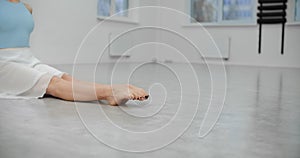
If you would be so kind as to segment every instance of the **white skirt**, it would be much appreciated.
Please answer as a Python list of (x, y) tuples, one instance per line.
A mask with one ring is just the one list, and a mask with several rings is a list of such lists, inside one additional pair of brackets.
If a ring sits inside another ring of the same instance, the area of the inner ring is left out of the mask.
[(45, 64), (42, 64), (38, 59), (34, 57), (29, 48), (16, 48), (10, 49), (0, 50), (0, 98), (9, 98), (13, 99), (22, 98), (24, 99), (29, 98), (38, 98), (43, 97), (49, 84), (51, 79), (55, 76), (61, 77), (65, 73), (56, 69)]

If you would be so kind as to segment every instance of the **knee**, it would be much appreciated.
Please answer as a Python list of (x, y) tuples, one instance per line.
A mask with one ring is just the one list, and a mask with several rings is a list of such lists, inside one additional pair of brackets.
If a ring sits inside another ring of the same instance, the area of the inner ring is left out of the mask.
[(56, 96), (58, 91), (59, 85), (62, 79), (58, 77), (54, 76), (55, 77), (52, 77), (49, 83), (47, 88), (46, 93), (53, 96)]
[(67, 74), (63, 74), (61, 78), (67, 81), (72, 81), (73, 79), (73, 77)]
[(57, 77), (53, 77), (50, 82), (48, 86), (47, 91), (46, 93), (55, 97), (61, 98), (61, 99), (69, 101), (74, 101), (74, 100), (72, 92), (72, 85), (67, 81), (61, 78)]

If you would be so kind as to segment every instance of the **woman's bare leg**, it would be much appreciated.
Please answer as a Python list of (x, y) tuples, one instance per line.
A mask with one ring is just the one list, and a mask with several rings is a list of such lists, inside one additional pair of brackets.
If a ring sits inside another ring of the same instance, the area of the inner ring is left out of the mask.
[[(122, 93), (127, 91), (132, 93), (130, 97), (130, 99), (139, 100), (144, 100), (148, 98), (148, 94), (142, 89), (131, 85), (114, 85), (109, 87), (110, 91), (112, 91), (114, 96), (117, 98), (125, 94)], [(94, 83), (87, 82), (74, 79), (73, 77), (67, 74), (64, 74), (62, 77), (63, 80), (69, 81), (73, 81), (73, 84), (76, 85), (92, 85), (92, 86), (97, 88), (98, 89), (102, 89), (105, 85), (106, 87), (109, 85), (106, 85)], [(121, 92), (122, 94), (120, 94)]]
[(112, 86), (86, 82), (75, 80), (71, 76), (67, 75), (63, 75), (62, 78), (53, 77), (50, 82), (46, 93), (51, 95), (65, 100), (74, 101), (84, 101), (103, 100), (107, 100), (110, 105), (117, 105), (127, 101), (131, 99), (143, 100), (147, 99), (148, 95), (143, 89), (130, 85), (114, 85)]
[(61, 78), (68, 81), (72, 81), (73, 79), (73, 77), (67, 74), (63, 74)]

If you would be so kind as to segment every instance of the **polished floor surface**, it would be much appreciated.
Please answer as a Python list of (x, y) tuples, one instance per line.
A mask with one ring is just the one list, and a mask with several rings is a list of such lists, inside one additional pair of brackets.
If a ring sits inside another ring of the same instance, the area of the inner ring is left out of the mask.
[(274, 68), (235, 66), (208, 65), (196, 64), (191, 65), (170, 63), (164, 64), (153, 63), (135, 64), (120, 63), (116, 64), (86, 65), (78, 65), (74, 67), (66, 65), (56, 66), (80, 79), (105, 83), (129, 83), (140, 86), (148, 90), (151, 96), (148, 101), (140, 102), (131, 101), (122, 106), (114, 107), (105, 105), (105, 102), (68, 102), (53, 98), (18, 100), (0, 99), (0, 158), (13, 158), (70, 157), (74, 158), (107, 157), (184, 157), (259, 158), (300, 158), (300, 69), (286, 68)]

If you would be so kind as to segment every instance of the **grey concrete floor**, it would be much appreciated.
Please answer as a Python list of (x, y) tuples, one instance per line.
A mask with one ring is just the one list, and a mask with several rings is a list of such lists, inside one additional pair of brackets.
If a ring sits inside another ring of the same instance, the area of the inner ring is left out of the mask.
[[(150, 100), (143, 102), (129, 102), (125, 105), (114, 107), (108, 106), (103, 102), (69, 102), (52, 98), (21, 100), (14, 100), (0, 99), (0, 158), (13, 158), (70, 157), (74, 158), (85, 157), (188, 157), (262, 158), (300, 158), (300, 69), (284, 68), (273, 68), (234, 66), (226, 66), (225, 72), (221, 65), (216, 65), (208, 67), (200, 64), (192, 64), (193, 72), (187, 64), (169, 64), (165, 65), (152, 63), (140, 65), (136, 64), (102, 64), (96, 68), (92, 65), (77, 65), (72, 73), (72, 66), (64, 65), (56, 66), (80, 79), (105, 83), (124, 83), (128, 82), (142, 87), (148, 90), (151, 96)], [(199, 138), (199, 131), (208, 134)], [(216, 117), (222, 109), (221, 118)], [(218, 121), (214, 126), (214, 120)]]

